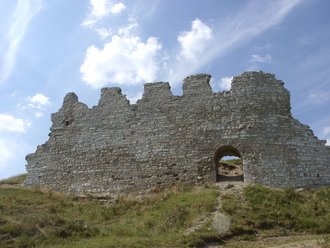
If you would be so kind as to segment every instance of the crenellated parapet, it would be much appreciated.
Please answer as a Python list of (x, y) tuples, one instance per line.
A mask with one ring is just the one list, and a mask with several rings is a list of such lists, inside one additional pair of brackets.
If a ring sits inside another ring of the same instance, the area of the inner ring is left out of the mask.
[[(245, 102), (251, 104), (256, 99), (260, 99), (261, 101), (265, 101), (264, 97), (266, 96), (277, 105), (280, 104), (286, 104), (285, 109), (290, 109), (290, 96), (288, 91), (283, 87), (284, 83), (281, 81), (276, 79), (273, 74), (260, 72), (247, 72), (233, 78), (231, 90), (227, 93), (227, 98), (228, 98), (228, 93), (234, 95), (233, 97), (243, 97)], [(224, 96), (220, 94), (215, 95), (210, 85), (211, 76), (207, 74), (196, 74), (185, 78), (182, 86), (183, 92), (182, 97), (195, 101), (197, 96), (198, 100), (208, 99), (211, 97), (223, 98)], [(110, 88), (103, 88), (101, 91), (101, 96), (97, 108), (104, 111), (120, 112), (121, 108), (126, 109), (130, 106), (129, 101), (126, 96), (122, 94), (122, 89), (118, 87), (112, 87)], [(136, 103), (145, 102), (168, 102), (174, 99), (171, 90), (170, 84), (167, 82), (156, 82), (152, 83), (146, 83), (144, 86), (144, 91), (141, 99)], [(69, 93), (64, 97), (63, 109), (68, 109), (77, 107), (77, 104), (83, 104), (78, 101), (78, 96), (74, 93)]]
[(105, 195), (110, 194), (123, 194), (149, 191), (154, 189), (167, 187), (178, 182), (185, 184), (199, 184), (218, 180), (216, 162), (223, 156), (237, 156), (243, 159), (244, 182), (259, 183), (275, 187), (306, 187), (330, 184), (330, 147), (323, 141), (316, 138), (308, 126), (302, 124), (292, 117), (290, 109), (290, 94), (284, 87), (284, 83), (271, 74), (262, 72), (246, 72), (233, 78), (231, 89), (227, 92), (213, 92), (210, 83), (211, 76), (206, 74), (193, 75), (184, 79), (182, 96), (173, 96), (169, 82), (145, 83), (142, 98), (132, 105), (119, 87), (103, 88), (98, 105), (89, 109), (86, 104), (80, 102), (76, 93), (69, 93), (65, 96), (62, 107), (51, 118), (53, 123), (49, 140), (38, 148), (36, 152), (27, 156), (27, 175), (26, 185), (40, 185), (51, 189), (68, 193)]

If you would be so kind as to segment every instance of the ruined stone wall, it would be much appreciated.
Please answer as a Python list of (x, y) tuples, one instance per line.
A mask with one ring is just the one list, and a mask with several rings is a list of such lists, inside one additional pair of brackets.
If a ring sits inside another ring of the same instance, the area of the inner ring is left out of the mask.
[(210, 76), (205, 74), (193, 75), (184, 80), (182, 96), (173, 96), (168, 83), (151, 83), (145, 84), (143, 97), (135, 104), (131, 105), (119, 88), (104, 88), (101, 92), (101, 97), (97, 106), (90, 108), (78, 101), (78, 97), (73, 93), (67, 94), (60, 110), (52, 115), (52, 125), (49, 140), (37, 148), (36, 152), (27, 156), (27, 167), (28, 174), (25, 185), (41, 185), (57, 191), (82, 194), (109, 194), (139, 192), (161, 187), (166, 187), (177, 182), (192, 184), (216, 181), (215, 160), (226, 150), (236, 156), (235, 151), (243, 158), (244, 182), (254, 182), (276, 187), (306, 187), (330, 184), (330, 147), (325, 145), (325, 141), (319, 140), (315, 137), (309, 127), (300, 123), (291, 116), (289, 93), (283, 86), (283, 82), (278, 80), (271, 74), (260, 72), (247, 72), (233, 78), (231, 91), (214, 93), (209, 84)]

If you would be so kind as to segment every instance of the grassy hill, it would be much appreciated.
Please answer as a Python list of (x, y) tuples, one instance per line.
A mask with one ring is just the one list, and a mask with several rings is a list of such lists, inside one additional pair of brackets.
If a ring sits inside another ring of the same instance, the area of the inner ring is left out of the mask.
[[(226, 247), (276, 247), (300, 247), (299, 242), (312, 245), (307, 247), (329, 247), (330, 239), (330, 188), (324, 188), (314, 190), (294, 191), (293, 189), (279, 190), (270, 189), (260, 186), (249, 186), (242, 189), (221, 191), (215, 186), (194, 187), (190, 189), (178, 186), (163, 192), (154, 193), (147, 196), (131, 197), (120, 197), (116, 199), (95, 199), (91, 197), (80, 198), (35, 188), (25, 188), (18, 186), (25, 176), (21, 176), (6, 180), (0, 181), (0, 247), (207, 247), (212, 243)], [(217, 231), (212, 228), (212, 217), (215, 211), (220, 211), (231, 216), (231, 226), (228, 232), (220, 235)], [(219, 210), (219, 198), (222, 206)], [(291, 244), (296, 246), (287, 246)]]

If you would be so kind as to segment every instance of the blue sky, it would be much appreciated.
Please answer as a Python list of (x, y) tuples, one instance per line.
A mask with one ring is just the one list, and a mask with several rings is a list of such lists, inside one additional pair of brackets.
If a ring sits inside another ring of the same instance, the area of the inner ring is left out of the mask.
[(207, 73), (212, 75), (212, 87), (215, 92), (229, 89), (231, 77), (250, 70), (261, 70), (272, 73), (285, 82), (285, 87), (290, 90), (293, 116), (311, 127), (316, 135), (330, 144), (330, 76), (330, 0), (275, 0), (253, 1), (207, 0), (203, 1), (191, 0), (138, 0), (124, 1), (96, 0), (20, 0), (14, 1), (0, 0), (0, 179), (25, 172), (25, 155), (34, 152), (37, 146), (44, 143), (48, 138), (49, 129), (51, 125), (50, 114), (57, 111), (61, 106), (65, 94), (72, 91), (76, 92), (80, 100), (91, 107), (97, 104), (100, 93), (100, 88), (108, 86), (120, 86), (132, 103), (141, 97), (144, 83), (155, 81), (170, 81), (173, 94), (180, 95), (183, 77), (196, 73)]

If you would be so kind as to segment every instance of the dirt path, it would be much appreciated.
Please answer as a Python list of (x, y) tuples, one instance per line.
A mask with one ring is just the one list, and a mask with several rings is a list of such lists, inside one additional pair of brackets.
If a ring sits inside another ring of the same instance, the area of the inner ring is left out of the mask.
[[(215, 184), (219, 189), (218, 203), (214, 211), (211, 216), (212, 224), (211, 226), (216, 233), (220, 236), (222, 236), (226, 234), (230, 231), (231, 221), (231, 217), (220, 211), (222, 206), (222, 198), (225, 194), (230, 193), (230, 194), (235, 193), (241, 193), (242, 190), (244, 186), (244, 182), (219, 182)], [(217, 243), (210, 243), (205, 246), (207, 248), (213, 248), (222, 247)]]
[(242, 182), (218, 182), (220, 183), (216, 183), (216, 185), (219, 189), (220, 193), (219, 194), (218, 200), (218, 204), (215, 211), (214, 212), (212, 218), (213, 219), (212, 223), (212, 227), (219, 235), (223, 235), (227, 233), (230, 229), (231, 220), (230, 216), (227, 215), (221, 212), (220, 210), (222, 206), (222, 198), (224, 194), (229, 193), (241, 193), (244, 183)]
[[(186, 230), (185, 233), (187, 235), (198, 230), (203, 227), (205, 223), (211, 222), (211, 228), (217, 232), (219, 236), (224, 234), (228, 232), (230, 228), (231, 220), (230, 216), (220, 212), (221, 207), (222, 197), (226, 192), (231, 192), (233, 191), (238, 192), (242, 190), (243, 186), (243, 182), (221, 182), (215, 184), (219, 189), (219, 195), (217, 201), (218, 203), (214, 210), (211, 214), (210, 216), (204, 216), (200, 219), (195, 222), (195, 224)], [(208, 247), (214, 247), (212, 246), (205, 246)]]

